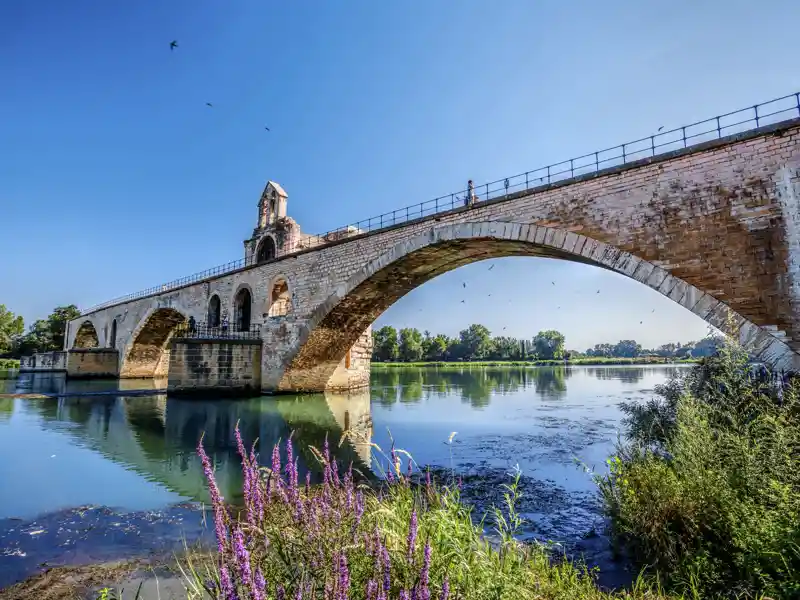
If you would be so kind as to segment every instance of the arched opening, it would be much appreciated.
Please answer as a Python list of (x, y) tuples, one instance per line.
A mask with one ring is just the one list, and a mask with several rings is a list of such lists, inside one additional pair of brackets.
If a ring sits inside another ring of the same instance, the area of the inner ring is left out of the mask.
[(249, 331), (251, 324), (251, 316), (252, 298), (249, 288), (243, 287), (237, 292), (234, 303), (235, 307), (235, 331)]
[(269, 317), (273, 317), (284, 316), (291, 312), (292, 306), (291, 297), (286, 279), (280, 277), (273, 282), (270, 293), (269, 300), (269, 305), (267, 313)]
[(110, 331), (108, 340), (108, 344), (107, 344), (109, 348), (115, 348), (116, 346), (117, 326), (117, 322), (114, 318), (111, 323)]
[(164, 377), (168, 374), (169, 360), (169, 341), (177, 326), (185, 321), (185, 316), (173, 308), (158, 308), (148, 316), (135, 334), (133, 340), (129, 346), (120, 373), (120, 377), (131, 378), (147, 378)]
[(87, 320), (81, 324), (76, 334), (73, 346), (75, 348), (94, 348), (99, 346), (99, 339), (95, 328), (92, 322)]
[(208, 305), (207, 322), (208, 327), (219, 327), (221, 319), (221, 304), (219, 296), (215, 294), (211, 298)]
[(398, 244), (366, 265), (318, 307), (312, 316), (293, 353), (285, 357), (283, 375), (277, 383), (276, 390), (307, 391), (322, 391), (357, 340), (386, 309), (413, 289), (442, 274), (468, 264), (488, 259), (510, 256), (549, 257), (592, 265), (622, 274), (644, 284), (688, 309), (714, 327), (734, 337), (757, 358), (777, 369), (799, 370), (800, 358), (787, 344), (764, 328), (746, 319), (715, 297), (672, 275), (668, 271), (618, 248), (576, 233), (548, 227), (501, 222), (486, 222), (463, 225), (442, 225)]
[(276, 255), (276, 247), (274, 239), (270, 236), (265, 236), (258, 246), (257, 255), (257, 263), (262, 263), (274, 259)]

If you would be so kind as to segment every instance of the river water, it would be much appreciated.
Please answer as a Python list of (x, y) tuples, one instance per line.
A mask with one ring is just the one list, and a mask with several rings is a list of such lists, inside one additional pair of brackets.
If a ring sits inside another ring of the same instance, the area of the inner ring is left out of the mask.
[[(466, 367), (460, 368), (375, 368), (370, 390), (350, 395), (327, 394), (246, 399), (182, 400), (155, 392), (165, 381), (69, 381), (50, 375), (23, 376), (15, 381), (0, 382), (0, 457), (0, 587), (13, 583), (45, 565), (85, 563), (174, 549), (182, 540), (207, 542), (210, 537), (197, 504), (209, 501), (195, 447), (201, 434), (217, 471), (218, 485), (228, 501), (240, 500), (242, 479), (233, 432), (238, 421), (246, 445), (258, 440), (264, 465), (274, 444), (293, 432), (303, 478), (308, 469), (314, 481), (321, 477), (308, 447), (321, 447), (327, 435), (340, 464), (352, 464), (366, 476), (378, 476), (382, 469), (371, 454), (370, 442), (387, 451), (391, 443), (411, 453), (417, 463), (462, 478), (465, 499), (480, 512), (501, 499), (502, 486), (517, 468), (522, 474), (521, 515), (527, 520), (520, 537), (556, 543), (557, 549), (600, 568), (601, 581), (610, 586), (622, 585), (630, 576), (623, 565), (612, 560), (590, 471), (605, 472), (605, 460), (613, 451), (619, 435), (620, 401), (649, 398), (655, 386), (683, 368), (676, 366), (544, 367)], [(338, 443), (345, 429), (353, 433), (343, 444)]]

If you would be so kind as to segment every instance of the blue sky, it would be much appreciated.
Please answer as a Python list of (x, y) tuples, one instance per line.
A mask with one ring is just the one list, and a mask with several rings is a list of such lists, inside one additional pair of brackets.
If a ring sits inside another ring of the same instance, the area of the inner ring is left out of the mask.
[[(728, 1), (568, 2), (521, 0), (514, 1), (300, 2), (186, 0), (127, 2), (28, 0), (0, 3), (0, 205), (2, 209), (0, 301), (32, 322), (60, 304), (86, 306), (238, 258), (255, 222), (257, 200), (267, 178), (280, 182), (289, 193), (289, 213), (309, 232), (321, 231), (460, 189), (468, 177), (478, 182), (496, 179), (683, 124), (800, 90), (796, 40), (790, 24), (800, 22), (800, 4), (796, 0)], [(465, 267), (426, 284), (394, 305), (378, 322), (454, 334), (472, 322), (483, 322), (495, 332), (530, 337), (543, 328), (560, 328), (572, 349), (631, 336), (647, 346), (702, 337), (706, 324), (644, 286), (594, 268), (557, 261), (518, 258)]]

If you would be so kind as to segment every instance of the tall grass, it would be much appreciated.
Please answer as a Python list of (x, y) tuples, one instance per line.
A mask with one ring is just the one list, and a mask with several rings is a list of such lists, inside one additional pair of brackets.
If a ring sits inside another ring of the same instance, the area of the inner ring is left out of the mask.
[(625, 405), (628, 440), (609, 461), (610, 473), (598, 480), (616, 543), (676, 591), (691, 587), (706, 596), (755, 597), (763, 593), (775, 598), (800, 597), (800, 392), (795, 382), (781, 388), (767, 378), (753, 376), (743, 349), (729, 342), (718, 355), (656, 390), (660, 397), (644, 405)]
[[(340, 477), (340, 469), (326, 447), (315, 453), (323, 468), (323, 484), (315, 486), (298, 481), (297, 465), (291, 440), (286, 442), (287, 464), (282, 464), (278, 445), (274, 449), (271, 469), (258, 469), (254, 448), (247, 452), (236, 430), (243, 466), (245, 503), (241, 514), (233, 515), (220, 496), (209, 459), (200, 441), (198, 451), (208, 480), (218, 544), (216, 558), (210, 562), (188, 560), (185, 566), (190, 597), (199, 598), (204, 593), (223, 600), (311, 599), (418, 600), (473, 600), (545, 598), (588, 599), (612, 597), (598, 590), (587, 571), (565, 561), (552, 561), (542, 546), (521, 544), (513, 537), (521, 521), (516, 511), (518, 479), (511, 479), (505, 488), (505, 506), (494, 511), (490, 520), (475, 524), (470, 509), (460, 501), (458, 485), (439, 485), (428, 476), (412, 480), (412, 459), (394, 448), (387, 458), (386, 485), (378, 489), (357, 485), (350, 468)], [(658, 593), (639, 587), (615, 597), (656, 598)], [(494, 525), (498, 541), (491, 543), (482, 535), (485, 525)]]

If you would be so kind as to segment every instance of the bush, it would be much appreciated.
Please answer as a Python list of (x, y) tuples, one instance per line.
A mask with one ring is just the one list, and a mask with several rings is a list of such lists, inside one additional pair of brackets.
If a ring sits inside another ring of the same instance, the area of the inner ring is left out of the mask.
[(676, 590), (688, 586), (705, 594), (746, 597), (762, 594), (788, 598), (800, 595), (800, 391), (794, 382), (782, 388), (769, 377), (755, 376), (743, 349), (728, 343), (718, 357), (707, 359), (685, 376), (676, 378), (657, 390), (660, 397), (642, 405), (624, 405), (629, 440), (609, 462), (611, 472), (599, 482), (615, 540), (643, 565), (649, 565)]
[(16, 359), (6, 359), (0, 358), (0, 369), (18, 369), (20, 366), (20, 361)]
[[(460, 502), (458, 486), (439, 486), (429, 479), (412, 484), (409, 468), (404, 475), (399, 452), (392, 451), (386, 485), (378, 489), (356, 485), (350, 469), (341, 477), (335, 460), (331, 461), (326, 442), (324, 451), (314, 451), (324, 469), (324, 482), (318, 486), (299, 482), (291, 441), (286, 443), (287, 463), (283, 466), (277, 445), (274, 450), (271, 469), (259, 471), (253, 449), (248, 456), (237, 430), (236, 435), (243, 464), (245, 505), (239, 519), (235, 518), (219, 496), (210, 461), (199, 442), (198, 451), (208, 480), (218, 544), (216, 557), (210, 565), (191, 560), (186, 564), (188, 595), (194, 598), (206, 593), (217, 599), (294, 599), (443, 600), (547, 598), (579, 599), (611, 597), (597, 589), (588, 573), (564, 560), (552, 565), (543, 547), (524, 545), (513, 538), (520, 521), (515, 510), (517, 495), (516, 480), (506, 487), (506, 511), (495, 511), (493, 520), (499, 540), (490, 544), (482, 535), (483, 522), (474, 525), (470, 510)], [(618, 597), (659, 597), (651, 592), (639, 591)]]

